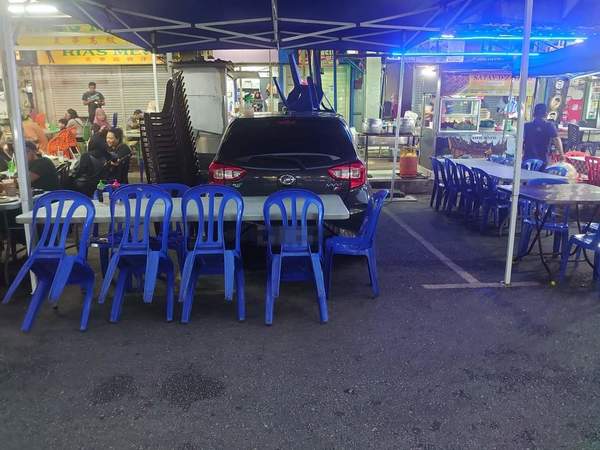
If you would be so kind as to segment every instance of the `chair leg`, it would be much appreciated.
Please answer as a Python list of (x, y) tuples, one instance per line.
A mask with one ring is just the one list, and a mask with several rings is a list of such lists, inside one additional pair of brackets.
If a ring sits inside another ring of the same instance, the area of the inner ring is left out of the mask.
[(14, 294), (22, 281), (28, 274), (32, 266), (30, 257), (21, 268), (18, 272), (15, 278), (7, 290), (2, 301), (3, 304), (7, 304), (11, 299)]
[(311, 260), (315, 282), (317, 291), (319, 310), (320, 319), (321, 323), (327, 323), (328, 321), (327, 299), (326, 294), (322, 267), (320, 257), (318, 254), (311, 255)]
[(438, 192), (437, 199), (436, 197), (435, 204), (435, 210), (438, 211), (439, 211), (440, 207), (442, 204), (442, 202), (446, 195), (446, 190), (444, 189), (440, 189)]
[(114, 253), (110, 260), (103, 282), (99, 296), (98, 303), (103, 304), (105, 300), (112, 282), (114, 275), (118, 265), (119, 259), (119, 253)]
[(241, 258), (237, 258), (237, 260), (235, 263), (236, 291), (237, 309), (237, 317), (238, 321), (244, 321), (246, 316), (245, 303), (245, 285), (243, 263)]
[(557, 256), (559, 254), (561, 245), (562, 235), (565, 233), (561, 233), (557, 231), (555, 233), (554, 231), (553, 242), (553, 256)]
[(531, 238), (532, 230), (533, 232), (533, 227), (527, 223), (523, 222), (521, 228), (521, 232), (519, 240), (517, 255), (517, 259), (521, 258), (525, 256), (527, 252)]
[(433, 207), (434, 201), (435, 200), (438, 193), (438, 187), (434, 182), (433, 190), (432, 188), (432, 193), (430, 199), (430, 207)]
[(333, 264), (335, 253), (332, 248), (326, 252), (326, 256), (325, 258), (326, 262), (325, 267), (325, 282), (326, 292), (327, 298), (330, 298), (330, 293), (331, 289), (332, 279)]
[(226, 251), (223, 256), (224, 256), (224, 294), (226, 302), (231, 302), (233, 299), (234, 284), (235, 272), (235, 255), (233, 251)]
[(379, 296), (379, 288), (378, 283), (376, 261), (376, 257), (375, 250), (372, 248), (368, 250), (367, 257), (369, 272), (373, 294), (375, 298)]
[(129, 278), (129, 270), (125, 269), (120, 269), (117, 284), (116, 286), (111, 310), (110, 321), (114, 323), (118, 322), (120, 316), (122, 304), (124, 296), (127, 279)]
[(171, 264), (166, 273), (166, 279), (167, 287), (166, 285), (167, 293), (166, 297), (167, 305), (166, 319), (168, 323), (169, 322), (173, 321), (174, 311), (174, 297), (175, 281), (174, 268)]
[(563, 246), (562, 250), (562, 254), (560, 268), (559, 282), (563, 282), (565, 278), (568, 261), (570, 254), (572, 246), (568, 244)]
[(93, 274), (91, 278), (83, 287), (84, 292), (84, 296), (80, 326), (80, 331), (84, 331), (87, 329), (88, 323), (94, 291), (94, 278)]
[(272, 259), (271, 268), (272, 275), (271, 278), (272, 290), (272, 294), (274, 299), (279, 297), (280, 289), (281, 273), (282, 259), (282, 255), (273, 255)]
[(105, 277), (106, 275), (107, 270), (109, 262), (109, 250), (107, 247), (101, 246), (99, 248), (100, 260), (102, 276)]
[(39, 308), (48, 295), (50, 287), (50, 281), (44, 278), (40, 277), (38, 279), (38, 284), (33, 294), (32, 295), (28, 309), (21, 328), (22, 332), (29, 332), (33, 324), (35, 318), (38, 312)]
[(273, 262), (271, 259), (267, 267), (267, 284), (266, 288), (265, 309), (265, 325), (272, 325), (273, 321), (274, 299), (273, 293), (272, 276), (272, 266)]

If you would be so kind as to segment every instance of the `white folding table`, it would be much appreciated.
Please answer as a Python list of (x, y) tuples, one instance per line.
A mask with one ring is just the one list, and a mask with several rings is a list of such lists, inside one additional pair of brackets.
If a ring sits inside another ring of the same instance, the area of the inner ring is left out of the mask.
[[(346, 206), (338, 195), (319, 195), (324, 205), (324, 219), (332, 221), (349, 219), (350, 213)], [(242, 221), (256, 222), (263, 221), (263, 206), (267, 196), (244, 196), (244, 211)], [(94, 223), (102, 224), (111, 222), (110, 208), (108, 202), (104, 203), (93, 200), (96, 213)], [(150, 217), (153, 222), (161, 222), (164, 215), (164, 203), (158, 200), (152, 209)], [(173, 208), (171, 222), (182, 222), (181, 198), (173, 198)], [(236, 221), (236, 211), (235, 204), (230, 201), (225, 208), (224, 221)], [(21, 224), (32, 224), (32, 211), (17, 216), (16, 221)], [(85, 208), (78, 208), (73, 217), (73, 223), (82, 223), (85, 216)], [(125, 214), (125, 206), (116, 206), (115, 211), (115, 220), (124, 220)], [(198, 218), (197, 206), (191, 201), (188, 210), (188, 217), (194, 219)], [(271, 211), (271, 219), (276, 220), (281, 218), (278, 207), (273, 207)], [(217, 200), (214, 210), (215, 219), (218, 215), (220, 199)], [(64, 218), (70, 206), (69, 202), (65, 202), (62, 218)], [(309, 218), (316, 217), (315, 208), (310, 207), (309, 212)], [(208, 200), (204, 197), (203, 202), (205, 215), (208, 211)], [(45, 209), (41, 209), (38, 213), (38, 218), (45, 218)], [(52, 219), (56, 219), (57, 207), (53, 204)], [(143, 201), (141, 211), (145, 211), (147, 201)]]
[[(514, 170), (513, 166), (509, 166), (478, 158), (465, 158), (463, 159), (452, 159), (453, 162), (457, 164), (462, 164), (470, 168), (477, 168), (483, 170), (491, 176), (499, 179), (505, 182), (513, 182)], [(521, 181), (524, 183), (537, 179), (558, 179), (565, 180), (565, 177), (547, 173), (522, 169), (521, 170)]]

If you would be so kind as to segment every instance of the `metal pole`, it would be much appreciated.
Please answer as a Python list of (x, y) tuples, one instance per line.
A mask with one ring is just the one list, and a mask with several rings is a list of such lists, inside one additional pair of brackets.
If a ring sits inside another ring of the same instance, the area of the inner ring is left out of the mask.
[(338, 105), (337, 84), (337, 51), (333, 49), (333, 93), (334, 109), (337, 113)]
[(396, 124), (394, 144), (393, 155), (393, 163), (390, 190), (391, 195), (390, 200), (393, 201), (394, 197), (397, 162), (399, 147), (399, 134), (403, 94), (403, 90), (405, 66), (404, 54), (401, 56), (398, 83), (398, 87), (397, 100), (398, 104), (396, 120)]
[(158, 82), (157, 70), (156, 55), (156, 54), (153, 50), (152, 55), (152, 63), (153, 73), (154, 91), (154, 95), (156, 107), (156, 112), (160, 111), (161, 109), (159, 106)]
[[(18, 184), (23, 214), (32, 209), (32, 197), (27, 158), (25, 148), (25, 140), (22, 125), (19, 96), (19, 91), (17, 77), (17, 69), (13, 38), (13, 29), (5, 7), (5, 3), (2, 2), (2, 9), (0, 12), (0, 22), (2, 53), (0, 57), (2, 64), (4, 85), (13, 141), (18, 178)], [(30, 227), (25, 227), (26, 243), (29, 251), (31, 241)]]
[(504, 282), (506, 286), (510, 285), (511, 281), (517, 218), (521, 178), (521, 168), (523, 152), (525, 109), (526, 104), (529, 61), (530, 38), (531, 34), (533, 5), (533, 0), (527, 0), (525, 10), (525, 16), (520, 73), (517, 138), (514, 162), (514, 170), (510, 218), (509, 235), (506, 262)]

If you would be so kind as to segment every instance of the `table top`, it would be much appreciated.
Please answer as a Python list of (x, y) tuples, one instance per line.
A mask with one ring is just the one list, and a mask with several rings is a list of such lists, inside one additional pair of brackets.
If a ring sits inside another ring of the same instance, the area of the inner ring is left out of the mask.
[[(471, 168), (478, 168), (484, 171), (494, 177), (506, 181), (512, 181), (514, 176), (514, 170), (513, 166), (509, 166), (478, 158), (467, 158), (463, 159), (452, 159), (453, 162), (457, 164), (462, 164)], [(541, 172), (522, 169), (521, 172), (521, 181), (525, 183), (535, 179), (565, 179), (565, 177)]]
[[(350, 217), (349, 211), (338, 195), (319, 195), (324, 205), (324, 220), (344, 220)], [(263, 206), (267, 196), (245, 196), (243, 221), (263, 221)], [(109, 204), (97, 201), (93, 201), (96, 210), (95, 223), (111, 223)], [(173, 198), (173, 209), (171, 222), (178, 222), (182, 220), (181, 198)], [(164, 204), (159, 201), (153, 206), (150, 217), (152, 221), (160, 222), (164, 214)], [(224, 216), (224, 221), (236, 221), (236, 210), (233, 202), (229, 202), (226, 206)], [(16, 222), (22, 224), (32, 224), (32, 211), (17, 216)], [(73, 214), (73, 222), (82, 223), (85, 216), (85, 211), (82, 207)], [(191, 203), (188, 209), (188, 217), (198, 219), (198, 212), (195, 204)], [(126, 210), (122, 205), (114, 209), (117, 220), (124, 218)], [(272, 218), (276, 220), (281, 217), (278, 213), (278, 208), (272, 208)], [(215, 207), (215, 217), (217, 217), (220, 203), (218, 198)], [(204, 209), (208, 212), (208, 199), (203, 199)], [(67, 213), (69, 205), (66, 201), (63, 215)], [(37, 217), (45, 217), (45, 211), (41, 210)], [(314, 208), (309, 209), (309, 218), (315, 217), (314, 213), (310, 214)], [(147, 202), (143, 201), (141, 209), (145, 210)], [(52, 216), (56, 217), (56, 210), (54, 206)]]
[[(580, 183), (574, 184), (546, 185), (522, 186), (520, 190), (520, 196), (531, 200), (549, 205), (600, 204), (600, 187), (592, 185)], [(512, 193), (512, 186), (498, 186), (499, 189)]]
[(17, 210), (21, 208), (21, 204), (20, 197), (16, 196), (5, 196), (1, 195), (0, 198), (0, 211), (6, 211)]

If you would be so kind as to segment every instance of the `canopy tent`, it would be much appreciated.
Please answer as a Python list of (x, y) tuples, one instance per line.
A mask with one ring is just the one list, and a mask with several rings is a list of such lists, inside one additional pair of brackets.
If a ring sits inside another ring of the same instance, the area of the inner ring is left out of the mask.
[[(522, 31), (523, 19), (523, 0), (364, 0), (356, 1), (322, 0), (316, 3), (287, 0), (222, 0), (218, 2), (183, 0), (172, 2), (161, 0), (63, 0), (57, 5), (62, 11), (147, 49), (162, 52), (211, 49), (270, 48), (318, 48), (338, 50), (391, 51), (403, 51), (415, 46), (432, 36), (459, 28), (478, 29), (487, 28)], [(596, 0), (535, 0), (533, 26), (542, 30), (554, 29), (560, 31), (577, 27), (592, 29), (600, 25), (600, 14)]]
[[(528, 67), (529, 38), (532, 29), (562, 31), (586, 30), (588, 34), (600, 25), (600, 6), (597, 0), (534, 0), (519, 0), (359, 0), (343, 2), (336, 0), (321, 0), (315, 5), (289, 0), (222, 0), (218, 2), (187, 0), (168, 2), (161, 0), (62, 0), (57, 5), (63, 12), (156, 53), (207, 49), (298, 48), (392, 52), (404, 53), (431, 37), (460, 29), (490, 29), (523, 33), (521, 72), (521, 84), (525, 84)], [(4, 6), (1, 11), (3, 61), (8, 92), (17, 92), (16, 69), (14, 62), (14, 44), (7, 10)], [(516, 226), (516, 205), (519, 194), (519, 166), (515, 164), (515, 181), (506, 266), (505, 283), (510, 285), (514, 238)], [(27, 173), (20, 119), (11, 122), (19, 172)], [(24, 212), (30, 209), (31, 192), (25, 176), (20, 178)], [(520, 162), (522, 151), (524, 114), (520, 114), (516, 161)], [(9, 98), (11, 116), (18, 117), (16, 103)]]

